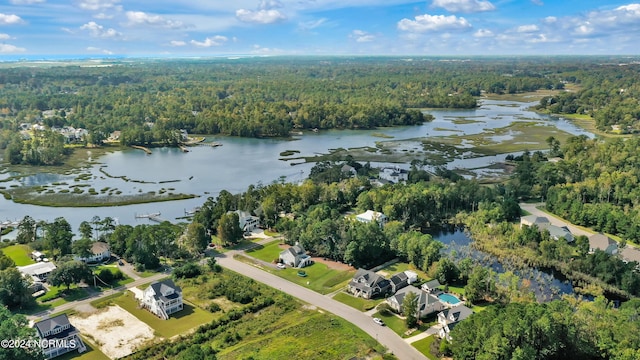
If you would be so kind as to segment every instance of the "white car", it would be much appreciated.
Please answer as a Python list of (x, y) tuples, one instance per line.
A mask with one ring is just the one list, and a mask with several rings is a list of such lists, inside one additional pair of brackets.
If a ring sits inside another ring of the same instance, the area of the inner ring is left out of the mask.
[(286, 267), (286, 265), (282, 263), (277, 263), (277, 268), (281, 269), (285, 269)]
[(378, 318), (373, 318), (373, 321), (377, 324), (381, 326), (384, 326), (385, 325), (382, 319)]

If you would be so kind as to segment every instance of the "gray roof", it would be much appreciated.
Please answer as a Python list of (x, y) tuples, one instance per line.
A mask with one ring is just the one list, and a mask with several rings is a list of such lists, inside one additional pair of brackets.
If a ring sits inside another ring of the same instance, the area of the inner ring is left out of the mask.
[(418, 308), (422, 309), (428, 305), (433, 304), (439, 302), (438, 298), (423, 291), (411, 285), (408, 286), (401, 289), (394, 295), (389, 298), (394, 298), (401, 307), (405, 296), (410, 292), (412, 292), (418, 295)]
[(614, 240), (605, 235), (601, 233), (597, 233), (599, 234), (594, 234), (590, 236), (589, 237), (589, 247), (593, 249), (599, 249), (603, 251), (607, 251), (607, 250), (610, 246), (618, 244), (614, 241)]
[(526, 215), (528, 216), (521, 217), (521, 223), (524, 221), (535, 225), (540, 224), (549, 224), (550, 222), (547, 217), (542, 217), (534, 215)]
[(573, 236), (570, 232), (569, 230), (564, 227), (560, 227), (553, 225), (549, 225), (547, 229), (552, 238), (558, 239), (562, 238), (566, 239), (567, 242), (571, 242), (574, 240)]
[(305, 249), (301, 246), (303, 245), (296, 244), (296, 245), (290, 247), (280, 252), (280, 256), (286, 255), (288, 253), (292, 254), (295, 257), (301, 255), (305, 255), (306, 253)]
[(50, 272), (56, 269), (55, 263), (47, 262), (40, 262), (24, 266), (18, 266), (17, 268), (21, 273), (29, 275), (36, 275), (45, 274)]
[(636, 248), (635, 248), (628, 245), (624, 248), (623, 248), (621, 252), (620, 252), (623, 259), (630, 262), (633, 261), (640, 263), (640, 250)]
[(404, 283), (408, 282), (408, 276), (403, 272), (401, 272), (394, 275), (389, 279), (392, 283), (396, 285), (400, 284), (404, 282)]
[(437, 279), (436, 279), (429, 281), (423, 284), (423, 286), (428, 288), (430, 289), (434, 289), (440, 286), (441, 285)]
[(463, 320), (470, 316), (473, 312), (472, 310), (464, 305), (458, 305), (448, 310), (444, 310), (444, 314), (448, 321), (451, 315), (453, 316), (454, 322), (462, 321)]
[[(181, 288), (174, 283), (171, 279), (165, 279), (165, 280), (153, 282), (150, 286), (155, 293), (154, 299), (158, 300), (159, 299), (164, 301), (174, 299), (178, 297), (181, 292)], [(163, 295), (169, 292), (172, 291), (174, 292), (168, 296)]]
[(368, 288), (374, 288), (375, 286), (379, 286), (382, 288), (389, 286), (389, 281), (383, 277), (371, 271), (359, 268), (353, 278), (348, 285), (357, 288), (361, 290)]
[(55, 337), (59, 338), (66, 337), (66, 334), (71, 331), (75, 331), (75, 329), (70, 323), (67, 314), (62, 314), (52, 318), (46, 319), (34, 324), (41, 338), (45, 338), (44, 334), (53, 330), (57, 328), (63, 328), (67, 326), (70, 327), (64, 331), (60, 333), (47, 336), (50, 337)]

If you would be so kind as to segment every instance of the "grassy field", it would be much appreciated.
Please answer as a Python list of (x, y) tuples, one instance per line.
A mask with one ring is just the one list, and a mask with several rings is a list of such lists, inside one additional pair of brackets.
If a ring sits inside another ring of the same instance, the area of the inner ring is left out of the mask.
[[(299, 285), (307, 287), (322, 294), (327, 294), (338, 290), (345, 286), (352, 278), (355, 272), (354, 270), (346, 271), (341, 271), (329, 268), (327, 265), (320, 263), (315, 263), (312, 265), (301, 269), (305, 272), (306, 276), (301, 278), (298, 274), (299, 269), (288, 267), (282, 270), (269, 267), (263, 267), (263, 270), (267, 271), (284, 278)], [(265, 261), (271, 262), (270, 257), (273, 256), (277, 247), (277, 241), (269, 244), (265, 247), (253, 252), (247, 252), (247, 255)], [(239, 255), (237, 259), (250, 263), (254, 263), (253, 259), (247, 256)]]
[[(372, 338), (358, 328), (344, 320), (329, 314), (323, 314), (316, 311), (306, 310), (297, 310), (295, 316), (286, 316), (273, 319), (261, 334), (254, 331), (245, 332), (246, 326), (254, 327), (251, 320), (244, 322), (233, 329), (240, 334), (244, 334), (243, 341), (216, 354), (217, 358), (221, 360), (252, 359), (296, 359), (315, 360), (348, 359), (352, 358), (376, 360), (382, 359), (383, 348)], [(271, 314), (264, 314), (261, 319), (256, 319), (256, 325), (261, 327)]]
[(85, 288), (79, 288), (75, 285), (71, 285), (70, 289), (68, 291), (65, 285), (60, 286), (49, 286), (47, 293), (38, 299), (39, 303), (46, 306), (56, 307), (66, 303), (74, 301), (85, 298), (89, 295)]
[(55, 358), (57, 360), (108, 360), (109, 358), (96, 347), (95, 347), (83, 337), (82, 339), (87, 349), (84, 353), (80, 354), (76, 351), (70, 352)]
[(377, 272), (384, 273), (388, 278), (395, 274), (409, 270), (417, 273), (420, 280), (432, 280), (424, 271), (418, 269), (414, 266), (412, 264), (400, 262), (396, 262), (396, 263), (389, 265)]
[(403, 318), (400, 317), (393, 313), (385, 314), (379, 313), (381, 312), (376, 312), (372, 317), (377, 317), (382, 319), (387, 326), (403, 338), (411, 337), (419, 334), (425, 331), (436, 323), (436, 313), (427, 316), (418, 327), (418, 328), (409, 334), (407, 334), (408, 329)]
[[(119, 271), (119, 267), (114, 264), (110, 264), (112, 265), (100, 265), (96, 267), (92, 267), (92, 269), (96, 274), (102, 270), (105, 269), (109, 270), (113, 275)], [(113, 283), (112, 283), (110, 287), (118, 287), (123, 286), (134, 281), (133, 279), (129, 277), (121, 271), (120, 271), (124, 276), (124, 278)], [(103, 285), (98, 282), (99, 286)]]
[(279, 253), (283, 250), (279, 248), (280, 241), (274, 239), (274, 241), (264, 245), (260, 245), (253, 249), (245, 251), (247, 254), (251, 256), (266, 262), (271, 262), (279, 257)]
[(414, 347), (429, 359), (432, 360), (438, 360), (438, 358), (432, 354), (431, 354), (430, 350), (431, 346), (435, 339), (433, 335), (423, 339), (410, 344)]
[(184, 333), (203, 324), (211, 321), (214, 317), (212, 314), (186, 302), (184, 304), (184, 309), (178, 313), (172, 314), (168, 320), (163, 320), (157, 317), (150, 312), (146, 310), (138, 308), (138, 303), (131, 292), (128, 292), (123, 295), (112, 300), (113, 303), (118, 305), (152, 328), (160, 336), (167, 338)]
[(332, 299), (339, 301), (356, 309), (363, 312), (370, 310), (376, 307), (380, 303), (385, 299), (365, 299), (358, 297), (356, 297), (344, 292), (338, 292)]
[(9, 246), (2, 249), (2, 251), (5, 255), (13, 260), (16, 266), (22, 266), (32, 264), (36, 262), (30, 258), (31, 250), (28, 245), (18, 244), (15, 245)]

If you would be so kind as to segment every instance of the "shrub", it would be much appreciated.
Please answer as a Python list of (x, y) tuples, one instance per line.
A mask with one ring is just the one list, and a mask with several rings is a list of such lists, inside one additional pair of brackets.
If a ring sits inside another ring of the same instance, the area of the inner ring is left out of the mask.
[(201, 275), (201, 267), (194, 263), (189, 263), (175, 269), (174, 272), (174, 276), (177, 278), (183, 278), (181, 279), (189, 278), (193, 278), (198, 276)]

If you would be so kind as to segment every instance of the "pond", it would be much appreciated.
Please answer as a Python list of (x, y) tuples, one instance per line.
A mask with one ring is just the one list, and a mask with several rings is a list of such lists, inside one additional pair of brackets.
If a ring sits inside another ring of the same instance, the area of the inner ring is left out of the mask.
[[(192, 194), (199, 197), (193, 199), (113, 207), (75, 208), (68, 207), (56, 208), (15, 203), (0, 197), (0, 220), (20, 220), (27, 214), (37, 220), (51, 221), (60, 216), (65, 217), (76, 231), (81, 221), (89, 220), (94, 216), (115, 218), (122, 224), (148, 223), (149, 219), (137, 219), (134, 215), (161, 212), (161, 218), (174, 222), (183, 217), (188, 212), (203, 203), (207, 197), (216, 197), (223, 188), (233, 193), (244, 192), (249, 185), (268, 184), (275, 181), (299, 182), (306, 178), (313, 164), (307, 163), (295, 165), (282, 159), (281, 153), (291, 150), (300, 151), (294, 156), (311, 156), (328, 153), (331, 149), (365, 147), (375, 147), (376, 142), (388, 140), (379, 136), (381, 132), (395, 140), (405, 140), (419, 137), (452, 134), (471, 135), (507, 126), (515, 122), (538, 121), (547, 122), (557, 128), (575, 135), (582, 134), (594, 136), (566, 120), (552, 118), (526, 109), (535, 103), (523, 103), (482, 100), (480, 108), (465, 110), (429, 110), (436, 120), (421, 125), (368, 130), (333, 130), (305, 133), (292, 139), (264, 139), (225, 137), (209, 137), (206, 141), (214, 141), (224, 145), (219, 147), (200, 146), (191, 148), (187, 153), (175, 148), (156, 148), (150, 156), (139, 150), (129, 150), (111, 153), (99, 158), (94, 165), (82, 170), (81, 174), (65, 175), (43, 173), (0, 184), (5, 187), (47, 186), (47, 192), (70, 192), (76, 189), (85, 193), (92, 189), (97, 196), (121, 196), (154, 193)], [(477, 168), (503, 160), (505, 155), (488, 156), (477, 158), (466, 158), (464, 154), (446, 164), (450, 168)], [(0, 180), (9, 178), (12, 174), (5, 172), (0, 174)], [(87, 160), (92, 157), (91, 151), (86, 151)], [(492, 170), (486, 168), (483, 172), (489, 174)], [(416, 153), (414, 158), (420, 158), (420, 154)]]
[(500, 274), (510, 271), (521, 278), (521, 282), (526, 280), (529, 284), (529, 288), (534, 294), (536, 298), (539, 302), (543, 302), (558, 299), (564, 294), (574, 294), (573, 287), (569, 281), (561, 279), (554, 274), (549, 272), (534, 268), (521, 268), (509, 263), (501, 261), (496, 257), (485, 252), (474, 249), (470, 246), (473, 241), (467, 232), (461, 228), (453, 228), (432, 234), (433, 238), (441, 242), (446, 245), (444, 251), (446, 254), (453, 255), (455, 262), (467, 258), (471, 258), (476, 263), (482, 266), (489, 267), (498, 274)]

